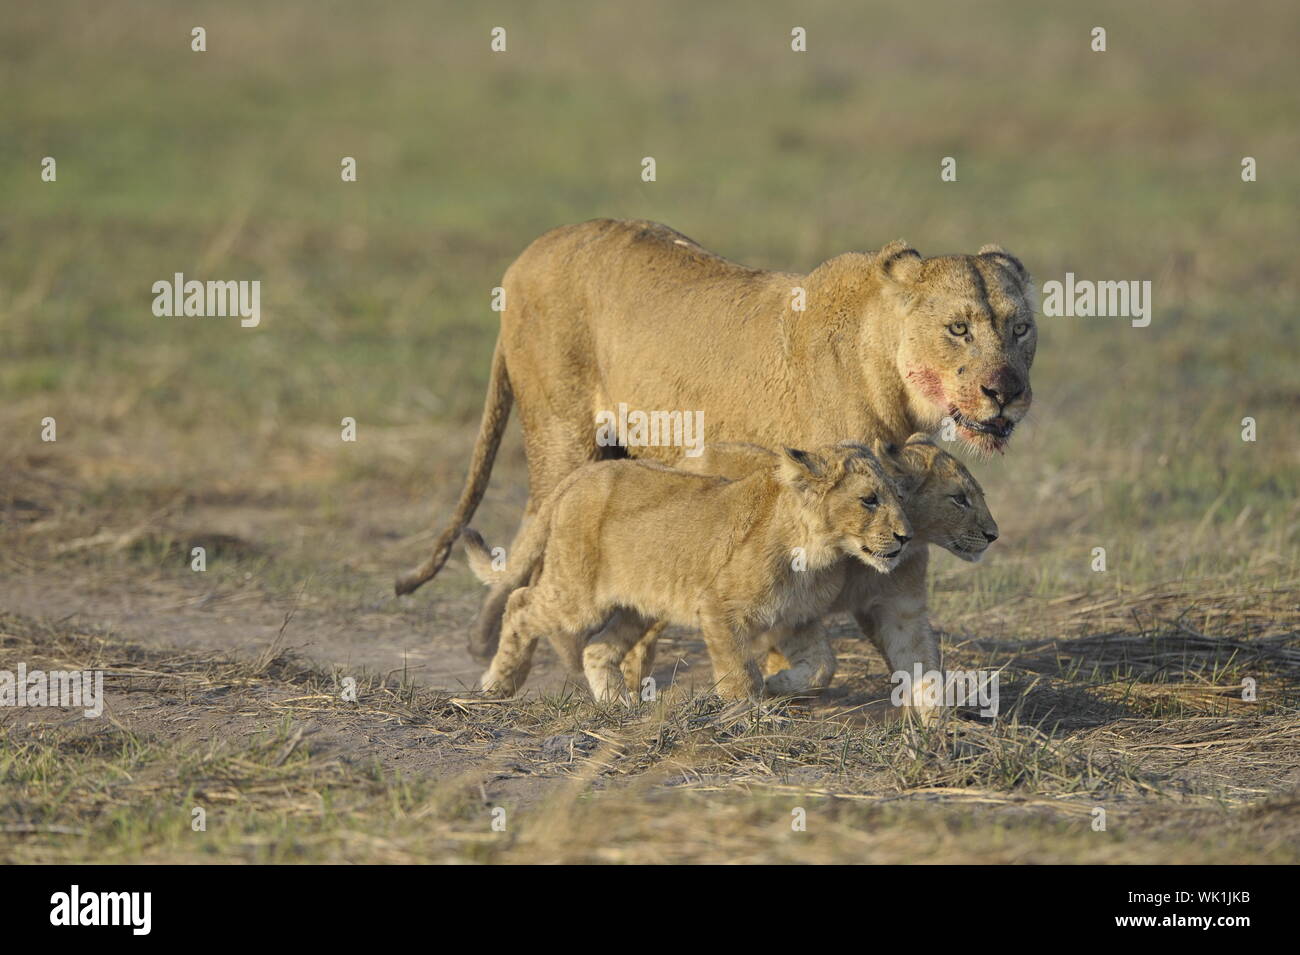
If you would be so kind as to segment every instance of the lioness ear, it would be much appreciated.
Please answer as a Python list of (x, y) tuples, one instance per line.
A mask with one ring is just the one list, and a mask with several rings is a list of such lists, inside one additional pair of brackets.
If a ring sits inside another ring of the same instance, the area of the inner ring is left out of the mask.
[(1019, 279), (1022, 285), (1027, 284), (1029, 280), (1029, 273), (1020, 260), (998, 245), (994, 244), (986, 244), (979, 249), (979, 256), (993, 259), (1012, 271)]
[(883, 273), (892, 280), (905, 285), (914, 283), (919, 277), (923, 260), (919, 252), (905, 240), (898, 239), (881, 248), (878, 253), (877, 261)]
[(807, 488), (812, 482), (821, 477), (825, 470), (825, 465), (817, 455), (797, 449), (784, 448), (779, 471), (781, 480), (790, 486), (801, 489)]

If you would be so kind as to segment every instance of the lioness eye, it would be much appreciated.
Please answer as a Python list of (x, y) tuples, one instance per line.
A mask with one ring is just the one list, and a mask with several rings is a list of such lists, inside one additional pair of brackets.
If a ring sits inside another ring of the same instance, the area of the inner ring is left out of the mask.
[(1018, 323), (1013, 328), (1013, 334), (1017, 337), (1023, 337), (1027, 332), (1029, 327), (1027, 323)]
[(967, 497), (963, 494), (952, 495), (952, 499), (956, 505), (962, 508), (968, 508), (970, 504)]
[(876, 509), (878, 505), (878, 497), (875, 493), (867, 497), (862, 497), (860, 500), (863, 506), (870, 510)]
[(959, 337), (964, 337), (968, 332), (968, 326), (966, 322), (955, 322), (947, 326), (947, 330), (953, 335)]

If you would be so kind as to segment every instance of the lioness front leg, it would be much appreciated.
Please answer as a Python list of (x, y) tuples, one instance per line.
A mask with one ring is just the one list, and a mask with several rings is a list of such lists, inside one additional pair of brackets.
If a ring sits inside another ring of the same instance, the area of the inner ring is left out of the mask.
[(788, 661), (789, 667), (766, 678), (767, 692), (777, 695), (788, 695), (819, 691), (830, 685), (837, 667), (837, 660), (826, 629), (818, 620), (793, 627), (779, 627), (772, 634), (774, 649)]
[(701, 631), (710, 655), (717, 692), (726, 699), (758, 701), (762, 696), (763, 680), (761, 672), (751, 653), (750, 634), (733, 627), (719, 619), (701, 617)]

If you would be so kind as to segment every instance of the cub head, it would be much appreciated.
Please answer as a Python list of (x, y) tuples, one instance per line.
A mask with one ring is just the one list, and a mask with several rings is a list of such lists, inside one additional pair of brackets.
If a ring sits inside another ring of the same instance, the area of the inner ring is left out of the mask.
[(1036, 347), (1035, 306), (1031, 279), (1020, 261), (998, 246), (986, 245), (975, 255), (955, 255), (925, 259), (901, 240), (882, 248), (875, 259), (883, 284), (901, 314), (901, 333), (894, 362), (905, 386), (909, 406), (918, 421), (937, 426), (948, 416), (971, 448), (984, 451), (1001, 451), (1032, 402), (1029, 374)]
[(778, 481), (796, 493), (800, 516), (806, 531), (818, 545), (855, 558), (885, 574), (897, 565), (913, 535), (896, 483), (868, 449), (860, 446), (832, 446), (813, 453), (785, 448), (778, 470)]
[(877, 443), (877, 456), (893, 475), (905, 495), (905, 507), (918, 541), (938, 545), (966, 561), (979, 561), (987, 547), (998, 538), (998, 527), (987, 506), (981, 486), (959, 460), (939, 447), (923, 432), (911, 436), (902, 448)]

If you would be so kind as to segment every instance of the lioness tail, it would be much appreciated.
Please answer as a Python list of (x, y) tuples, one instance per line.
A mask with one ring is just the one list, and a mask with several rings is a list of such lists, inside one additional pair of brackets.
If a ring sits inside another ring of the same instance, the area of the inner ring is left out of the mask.
[(435, 543), (430, 557), (417, 568), (399, 577), (395, 583), (395, 592), (398, 596), (411, 593), (438, 573), (447, 560), (453, 545), (474, 513), (484, 494), (513, 403), (513, 395), (499, 338), (494, 351), (486, 400), (467, 479), (450, 525), (445, 528)]

